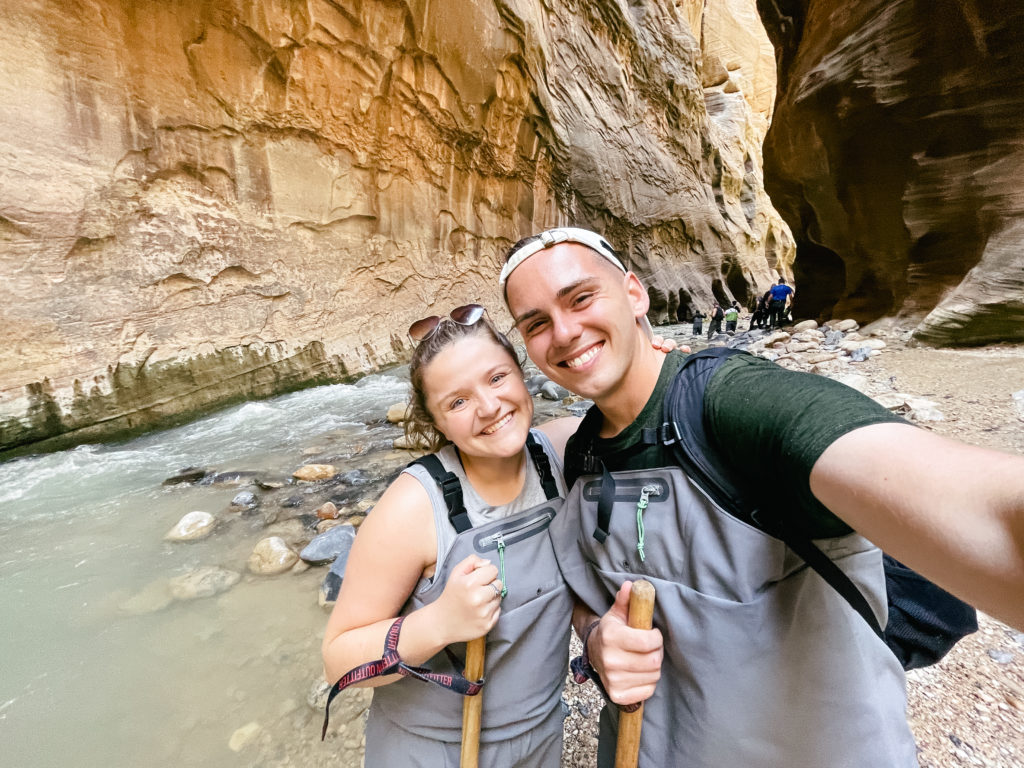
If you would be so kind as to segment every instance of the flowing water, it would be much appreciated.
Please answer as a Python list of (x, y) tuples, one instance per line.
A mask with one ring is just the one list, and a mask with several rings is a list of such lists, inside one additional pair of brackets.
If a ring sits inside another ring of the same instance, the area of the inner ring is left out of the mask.
[[(306, 704), (307, 692), (320, 674), (319, 645), (327, 613), (316, 603), (323, 567), (269, 578), (245, 575), (245, 562), (255, 542), (264, 536), (261, 515), (245, 517), (229, 508), (238, 485), (162, 485), (163, 480), (185, 466), (200, 466), (223, 470), (249, 470), (284, 479), (297, 467), (318, 459), (314, 450), (343, 456), (352, 445), (386, 446), (399, 430), (382, 422), (388, 405), (404, 398), (408, 384), (399, 377), (377, 375), (353, 385), (327, 386), (240, 406), (190, 424), (116, 445), (92, 446), (0, 463), (0, 765), (5, 768), (146, 766), (355, 765), (358, 759), (319, 742), (319, 715)], [(162, 605), (168, 579), (208, 564), (243, 573), (239, 584), (216, 597)], [(194, 543), (167, 543), (162, 537), (187, 511), (206, 510), (224, 521), (210, 538)], [(236, 729), (254, 722), (260, 725), (259, 743), (233, 752), (227, 745)]]

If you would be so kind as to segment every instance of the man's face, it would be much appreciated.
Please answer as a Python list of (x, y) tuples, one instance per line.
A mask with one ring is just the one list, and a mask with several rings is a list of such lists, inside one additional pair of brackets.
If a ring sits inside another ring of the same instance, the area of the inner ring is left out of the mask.
[(649, 344), (637, 324), (637, 319), (645, 314), (649, 304), (646, 292), (632, 273), (624, 274), (602, 257), (580, 243), (561, 243), (531, 256), (512, 273), (506, 284), (506, 293), (511, 313), (524, 340), (529, 356), (549, 378), (572, 391), (598, 403), (620, 392), (626, 384), (626, 376), (640, 349)]

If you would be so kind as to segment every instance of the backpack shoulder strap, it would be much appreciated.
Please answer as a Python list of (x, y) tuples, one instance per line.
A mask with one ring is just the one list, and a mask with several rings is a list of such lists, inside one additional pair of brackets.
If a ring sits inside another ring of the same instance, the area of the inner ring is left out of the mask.
[(678, 461), (691, 477), (723, 510), (780, 540), (798, 555), (850, 604), (876, 634), (884, 639), (884, 633), (872, 609), (863, 594), (844, 572), (821, 551), (809, 538), (786, 525), (785, 515), (761, 516), (759, 499), (762, 495), (747, 486), (731, 467), (705, 429), (703, 410), (704, 393), (711, 377), (725, 361), (737, 354), (747, 354), (738, 350), (726, 348), (711, 348), (689, 356), (669, 387), (664, 404), (664, 424), (656, 438), (671, 448)]
[(546, 499), (550, 500), (559, 496), (559, 491), (552, 472), (550, 460), (544, 448), (531, 431), (527, 437), (526, 445), (539, 476)]
[(448, 510), (449, 520), (457, 533), (461, 533), (473, 527), (464, 505), (461, 484), (457, 476), (453, 473), (446, 470), (438, 457), (433, 454), (429, 454), (412, 461), (408, 466), (418, 464), (426, 469), (441, 491)]

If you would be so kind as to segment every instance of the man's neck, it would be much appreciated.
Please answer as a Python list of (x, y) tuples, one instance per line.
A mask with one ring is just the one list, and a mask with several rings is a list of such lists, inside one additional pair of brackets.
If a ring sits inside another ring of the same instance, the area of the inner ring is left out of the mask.
[(656, 387), (667, 354), (650, 346), (645, 336), (646, 347), (642, 346), (638, 355), (621, 386), (608, 396), (594, 401), (603, 416), (602, 425), (598, 435), (602, 438), (609, 438), (619, 434), (635, 420), (650, 399)]

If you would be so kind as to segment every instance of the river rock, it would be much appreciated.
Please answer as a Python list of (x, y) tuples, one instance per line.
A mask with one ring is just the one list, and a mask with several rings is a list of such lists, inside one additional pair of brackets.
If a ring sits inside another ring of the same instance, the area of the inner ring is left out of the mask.
[(234, 586), (240, 579), (240, 574), (234, 571), (212, 566), (204, 566), (169, 580), (170, 593), (177, 600), (188, 600), (209, 597), (225, 591)]
[(886, 342), (880, 339), (868, 338), (869, 339), (847, 340), (840, 345), (840, 349), (851, 353), (859, 349), (880, 350), (887, 347)]
[(330, 479), (338, 474), (338, 470), (334, 465), (326, 464), (309, 464), (301, 467), (293, 472), (293, 477), (298, 480), (308, 482), (312, 482)]
[(235, 752), (239, 752), (251, 743), (258, 735), (261, 729), (260, 725), (257, 722), (253, 721), (237, 729), (230, 737), (228, 745), (231, 750)]
[(198, 467), (190, 467), (179, 470), (175, 475), (165, 479), (161, 485), (172, 485), (186, 483), (192, 483), (200, 481), (208, 474), (209, 470)]
[(532, 396), (536, 396), (540, 394), (542, 387), (550, 380), (542, 374), (536, 374), (527, 378), (525, 382), (528, 393)]
[(405, 422), (409, 418), (410, 406), (406, 401), (389, 406), (386, 415), (386, 419), (389, 423), (398, 424)]
[(255, 493), (251, 491), (242, 491), (234, 496), (231, 501), (231, 507), (239, 507), (248, 509), (252, 509), (258, 506), (259, 500)]
[(816, 352), (807, 356), (806, 360), (809, 364), (814, 365), (836, 359), (839, 353), (834, 352)]
[(214, 516), (204, 511), (192, 511), (183, 516), (163, 538), (170, 541), (192, 541), (204, 538), (211, 534), (216, 525), (216, 520)]
[(252, 471), (241, 471), (228, 471), (211, 474), (205, 477), (202, 481), (202, 485), (221, 485), (236, 486), (255, 482), (258, 478), (259, 473)]
[(799, 322), (794, 325), (792, 330), (794, 334), (809, 330), (813, 330), (818, 328), (818, 324), (816, 320), (811, 319)]
[(570, 395), (568, 390), (558, 385), (555, 382), (549, 381), (542, 385), (540, 392), (541, 396), (545, 399), (553, 401), (559, 401)]
[(430, 449), (425, 440), (417, 437), (412, 437), (405, 435), (401, 435), (393, 440), (393, 447), (397, 450), (420, 451)]
[(858, 329), (859, 325), (857, 321), (852, 319), (846, 319), (836, 322), (830, 323), (830, 327), (835, 330), (846, 333), (854, 331)]
[(792, 338), (790, 334), (784, 331), (774, 331), (761, 340), (766, 347), (781, 342), (788, 342)]
[(338, 518), (340, 519), (332, 519), (320, 520), (316, 525), (316, 533), (319, 534), (324, 533), (329, 530), (338, 526), (346, 524), (345, 520)]
[(343, 524), (332, 528), (317, 536), (302, 550), (300, 557), (304, 560), (313, 564), (323, 564), (337, 560), (338, 558), (347, 559), (347, 555), (355, 538), (355, 528), (349, 524)]
[(248, 559), (247, 566), (250, 572), (260, 575), (275, 575), (285, 572), (294, 566), (299, 557), (280, 536), (270, 536), (259, 541)]
[(306, 515), (299, 518), (294, 518), (272, 523), (264, 530), (264, 537), (278, 537), (282, 539), (292, 548), (300, 548), (308, 544), (312, 535), (311, 529), (306, 525)]
[(319, 520), (331, 520), (339, 518), (339, 511), (336, 505), (332, 501), (327, 501), (314, 512)]
[(870, 387), (870, 383), (867, 377), (856, 373), (846, 373), (831, 377), (837, 381), (862, 393), (867, 393)]

